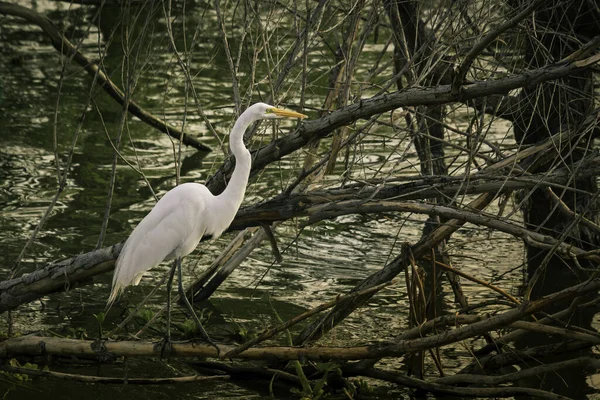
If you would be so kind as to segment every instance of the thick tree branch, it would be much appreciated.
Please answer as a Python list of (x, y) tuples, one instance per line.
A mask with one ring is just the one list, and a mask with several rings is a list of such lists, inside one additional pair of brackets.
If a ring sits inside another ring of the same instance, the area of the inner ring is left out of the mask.
[[(573, 62), (560, 62), (500, 79), (478, 82), (463, 86), (463, 90), (457, 95), (451, 94), (451, 85), (442, 85), (434, 87), (411, 88), (389, 94), (385, 94), (366, 99), (339, 109), (326, 116), (316, 120), (304, 121), (296, 131), (274, 141), (252, 153), (253, 162), (252, 167), (253, 175), (271, 163), (301, 148), (311, 141), (323, 138), (338, 128), (369, 117), (402, 107), (421, 105), (436, 105), (470, 100), (495, 94), (502, 94), (521, 87), (534, 87), (543, 82), (567, 76), (575, 71), (588, 68), (597, 61), (597, 56), (592, 56), (584, 60)], [(230, 157), (219, 170), (208, 180), (207, 185), (214, 194), (220, 193), (224, 188), (235, 164), (234, 160)]]
[(110, 271), (114, 268), (114, 264), (123, 244), (122, 242), (115, 245), (96, 250), (64, 260), (50, 263), (35, 271), (17, 278), (0, 282), (0, 312), (14, 309), (21, 304), (30, 302), (53, 292), (68, 290), (76, 284), (82, 284), (90, 282), (93, 277), (99, 274)]
[[(521, 189), (528, 189), (540, 187), (556, 187), (563, 189), (571, 180), (569, 171), (565, 168), (551, 173), (543, 173), (525, 176), (517, 176), (513, 177), (486, 175), (481, 176), (475, 175), (467, 179), (463, 176), (453, 177), (441, 177), (423, 178), (403, 184), (395, 185), (365, 187), (359, 186), (292, 194), (282, 194), (272, 199), (256, 205), (244, 207), (240, 210), (232, 224), (230, 229), (238, 230), (250, 226), (281, 221), (300, 216), (309, 216), (314, 219), (310, 222), (315, 223), (318, 218), (315, 214), (317, 207), (361, 200), (365, 201), (370, 200), (372, 205), (376, 204), (375, 200), (392, 200), (396, 203), (400, 200), (419, 200), (441, 195), (452, 197), (457, 195), (489, 193), (499, 194)], [(579, 176), (595, 176), (600, 174), (600, 157), (595, 157), (586, 162), (586, 167)], [(348, 209), (339, 211), (343, 214), (377, 212), (363, 207), (358, 201), (352, 211)], [(325, 216), (330, 219), (335, 216)], [(347, 207), (352, 204), (346, 203)]]

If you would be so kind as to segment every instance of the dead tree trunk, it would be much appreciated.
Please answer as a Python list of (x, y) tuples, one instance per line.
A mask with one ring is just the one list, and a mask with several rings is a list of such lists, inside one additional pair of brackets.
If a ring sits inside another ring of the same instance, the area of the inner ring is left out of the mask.
[[(577, 71), (551, 83), (545, 83), (533, 88), (525, 87), (520, 94), (520, 108), (516, 113), (514, 128), (516, 142), (523, 144), (536, 143), (556, 133), (567, 129), (580, 132), (569, 145), (556, 150), (556, 157), (541, 165), (535, 172), (548, 171), (561, 166), (569, 166), (592, 151), (592, 129), (583, 123), (594, 107), (593, 79), (592, 70)], [(596, 194), (598, 190), (595, 177), (580, 177), (577, 170), (573, 170), (572, 180), (564, 190), (546, 188), (526, 192), (522, 199), (525, 225), (585, 249), (597, 248), (600, 243), (600, 232), (580, 223), (582, 217), (597, 223), (599, 206)], [(531, 33), (525, 36), (523, 41), (524, 59), (529, 61), (529, 68), (543, 65), (549, 60), (563, 60), (600, 33), (600, 16), (592, 1), (580, 0), (553, 0), (552, 4), (537, 11), (529, 22)], [(589, 273), (581, 269), (590, 265), (568, 262), (554, 254), (553, 250), (541, 249), (526, 245), (528, 286), (525, 296), (534, 299), (553, 293), (589, 277)], [(583, 373), (578, 380), (574, 374), (569, 374), (566, 380), (544, 380), (533, 376), (527, 384), (536, 387), (552, 388), (556, 392), (568, 395), (574, 390), (580, 394), (586, 385)], [(566, 318), (565, 323), (589, 328), (594, 311), (593, 307)], [(546, 335), (530, 334), (518, 343), (523, 348), (532, 342), (545, 344), (557, 340)], [(564, 308), (569, 304), (557, 303), (552, 311)], [(509, 4), (516, 7), (520, 6), (521, 0), (513, 0)], [(565, 212), (563, 205), (575, 213)], [(574, 353), (566, 357), (576, 357)]]

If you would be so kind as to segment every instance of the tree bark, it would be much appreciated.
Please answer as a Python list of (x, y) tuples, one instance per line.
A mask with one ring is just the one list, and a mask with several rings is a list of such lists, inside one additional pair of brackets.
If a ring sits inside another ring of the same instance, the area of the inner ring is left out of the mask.
[[(592, 151), (593, 130), (587, 129), (584, 122), (594, 108), (593, 76), (591, 70), (575, 71), (550, 83), (543, 83), (536, 87), (525, 86), (520, 95), (520, 106), (514, 121), (514, 132), (517, 143), (530, 144), (535, 143), (565, 129), (580, 132), (569, 145), (564, 147), (557, 156), (536, 168), (535, 172), (547, 171), (560, 165), (571, 166)], [(551, 235), (561, 241), (589, 250), (597, 248), (600, 243), (600, 232), (590, 229), (579, 221), (580, 216), (598, 224), (600, 205), (597, 194), (596, 176), (583, 176), (580, 169), (573, 169), (571, 181), (564, 190), (556, 190), (556, 196), (541, 188), (524, 193), (524, 221), (526, 225)], [(533, 68), (544, 65), (548, 61), (565, 59), (579, 48), (579, 43), (589, 41), (600, 34), (600, 14), (596, 5), (586, 0), (553, 0), (537, 11), (530, 20), (530, 29), (535, 29), (536, 34), (523, 36), (525, 59), (529, 61), (528, 67)], [(526, 298), (536, 299), (586, 279), (589, 273), (581, 269), (580, 265), (557, 256), (554, 249), (542, 249), (526, 244), (528, 284)], [(528, 386), (545, 388), (566, 395), (573, 392), (584, 393), (587, 385), (584, 375), (569, 374), (565, 380), (548, 380), (533, 376), (522, 382)], [(584, 309), (564, 319), (570, 324), (589, 329), (595, 309)], [(545, 334), (534, 334), (518, 341), (517, 347), (556, 342), (555, 339)], [(556, 302), (550, 311), (555, 311), (568, 307), (565, 302)], [(521, 0), (512, 0), (508, 3), (516, 7), (521, 5)], [(573, 212), (563, 212), (558, 205), (563, 205)], [(583, 267), (595, 267), (584, 261)], [(566, 357), (572, 357), (583, 353), (574, 353)], [(569, 189), (578, 189), (584, 192), (574, 192)], [(563, 356), (554, 361), (564, 360)]]
[[(336, 129), (358, 120), (363, 119), (402, 107), (424, 105), (440, 105), (459, 101), (466, 102), (474, 99), (491, 95), (505, 93), (511, 90), (527, 86), (534, 87), (540, 83), (557, 79), (579, 70), (589, 69), (593, 64), (600, 60), (600, 55), (595, 55), (582, 60), (574, 60), (548, 64), (543, 67), (498, 79), (485, 81), (464, 85), (460, 94), (452, 96), (450, 84), (431, 87), (411, 88), (389, 94), (384, 94), (365, 99), (334, 111), (330, 114), (319, 119), (305, 121), (293, 132), (268, 144), (257, 150), (251, 152), (253, 161), (251, 175), (254, 176), (266, 166), (303, 147), (310, 142), (327, 136)], [(235, 165), (234, 158), (228, 158), (215, 174), (207, 182), (207, 186), (215, 195), (221, 193), (224, 189)]]

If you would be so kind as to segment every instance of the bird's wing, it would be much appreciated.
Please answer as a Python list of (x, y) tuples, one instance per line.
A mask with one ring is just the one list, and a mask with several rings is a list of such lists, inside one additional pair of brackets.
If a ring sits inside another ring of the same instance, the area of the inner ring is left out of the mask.
[[(137, 285), (145, 272), (159, 264), (164, 260), (187, 254), (194, 249), (204, 233), (203, 225), (203, 218), (206, 208), (206, 196), (211, 194), (204, 186), (196, 184), (184, 184), (178, 186), (165, 194), (146, 217), (141, 221), (131, 234), (124, 245), (116, 262), (111, 295), (108, 301), (109, 307), (127, 285)], [(182, 249), (188, 251), (183, 255)]]

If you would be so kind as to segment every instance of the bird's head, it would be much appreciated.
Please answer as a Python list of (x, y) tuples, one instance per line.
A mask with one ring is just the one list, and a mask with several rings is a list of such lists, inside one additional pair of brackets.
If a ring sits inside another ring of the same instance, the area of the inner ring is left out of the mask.
[(291, 110), (276, 107), (268, 104), (262, 103), (257, 103), (249, 107), (247, 111), (252, 112), (255, 120), (268, 119), (295, 118), (301, 118), (299, 119), (307, 118), (307, 115), (302, 114)]

